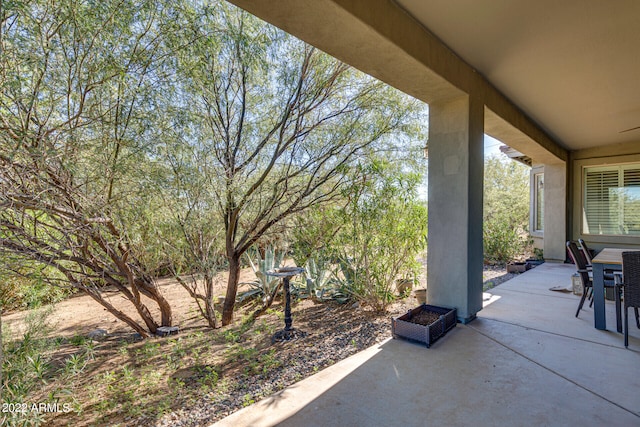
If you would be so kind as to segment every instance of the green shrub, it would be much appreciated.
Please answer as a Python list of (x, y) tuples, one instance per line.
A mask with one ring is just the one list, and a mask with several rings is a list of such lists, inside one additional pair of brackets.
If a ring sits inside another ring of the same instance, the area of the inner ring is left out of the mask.
[(0, 287), (0, 305), (4, 311), (34, 309), (49, 304), (55, 303), (67, 297), (71, 292), (71, 290), (48, 285), (41, 280), (36, 278), (30, 278), (14, 275), (4, 275), (0, 274), (0, 280), (3, 284)]
[[(8, 331), (3, 331), (2, 389), (3, 387), (2, 402), (9, 404), (20, 402), (30, 402), (31, 394), (45, 387), (50, 377), (54, 374), (50, 358), (46, 352), (56, 345), (55, 341), (46, 337), (51, 330), (49, 318), (53, 311), (53, 306), (32, 311), (25, 319), (26, 328), (20, 339), (10, 340)], [(29, 407), (26, 412), (15, 412), (2, 414), (7, 417), (5, 425), (39, 425), (43, 422), (42, 415), (31, 411)], [(55, 392), (60, 390), (56, 389), (50, 393), (51, 401), (43, 403), (57, 403), (53, 399)]]
[(351, 203), (342, 211), (345, 221), (336, 241), (336, 252), (340, 253), (339, 270), (335, 275), (352, 296), (379, 311), (384, 311), (395, 298), (395, 284), (397, 279), (416, 277), (419, 273), (420, 265), (416, 257), (425, 249), (427, 232), (427, 209), (424, 203), (418, 200), (417, 188), (422, 178), (419, 174), (405, 171), (387, 162), (377, 161), (360, 169), (361, 180), (351, 193)]
[(492, 263), (505, 263), (525, 253), (528, 243), (526, 239), (529, 215), (529, 169), (525, 166), (514, 161), (497, 157), (490, 157), (485, 161), (484, 198), (484, 226), (483, 233), (485, 262)]
[(525, 243), (525, 239), (521, 237), (520, 229), (504, 217), (494, 217), (485, 220), (483, 232), (485, 262), (492, 263), (505, 263), (522, 254)]

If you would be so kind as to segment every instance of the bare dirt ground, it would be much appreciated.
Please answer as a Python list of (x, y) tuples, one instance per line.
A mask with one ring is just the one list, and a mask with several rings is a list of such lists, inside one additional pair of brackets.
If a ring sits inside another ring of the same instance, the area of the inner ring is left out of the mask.
[[(46, 356), (51, 362), (43, 384), (29, 393), (30, 403), (49, 401), (52, 395), (69, 404), (72, 411), (42, 414), (46, 425), (118, 425), (195, 426), (208, 425), (243, 407), (280, 390), (334, 363), (391, 336), (390, 318), (404, 313), (418, 304), (413, 296), (399, 300), (390, 306), (387, 313), (377, 313), (356, 303), (339, 304), (332, 302), (320, 303), (306, 299), (293, 303), (293, 326), (305, 334), (289, 342), (273, 342), (272, 338), (275, 332), (283, 327), (283, 306), (279, 298), (272, 308), (254, 322), (249, 323), (246, 316), (256, 308), (255, 302), (238, 307), (235, 324), (216, 330), (209, 329), (201, 318), (195, 304), (186, 291), (171, 279), (158, 281), (162, 291), (173, 307), (174, 324), (180, 326), (180, 334), (167, 337), (139, 340), (128, 326), (116, 319), (88, 296), (77, 296), (57, 304), (50, 317), (53, 328), (49, 335), (52, 345)], [(2, 324), (15, 337), (20, 337), (25, 327), (25, 311), (3, 315)], [(487, 267), (484, 273), (485, 290), (515, 276), (498, 267)], [(110, 297), (113, 303), (133, 314), (123, 299), (114, 292)], [(97, 328), (108, 330), (107, 336), (92, 340), (85, 337)], [(241, 281), (251, 281), (254, 277), (250, 269), (242, 271)], [(225, 281), (222, 275), (217, 294), (223, 296)]]
[[(57, 303), (49, 321), (55, 329), (57, 335), (67, 337), (86, 334), (96, 329), (105, 329), (111, 334), (131, 331), (130, 327), (112, 315), (103, 307), (87, 295), (81, 294)], [(157, 281), (162, 293), (171, 304), (173, 315), (173, 324), (185, 329), (207, 325), (201, 318), (196, 304), (185, 289), (172, 278), (165, 278)], [(2, 315), (3, 328), (7, 329), (14, 335), (21, 335), (25, 325), (24, 320), (29, 311), (19, 311)], [(132, 306), (116, 291), (106, 292), (109, 302), (136, 320), (136, 313)], [(218, 277), (215, 294), (224, 297), (226, 290), (226, 273), (221, 273)], [(248, 282), (256, 278), (250, 268), (241, 270), (240, 282)], [(152, 301), (143, 296), (144, 300), (151, 311), (158, 319), (159, 312)], [(246, 285), (240, 285), (240, 291), (248, 289)]]
[[(49, 321), (55, 329), (57, 335), (67, 337), (86, 334), (96, 329), (104, 329), (111, 333), (129, 332), (130, 328), (123, 322), (116, 318), (91, 298), (85, 295), (78, 295), (55, 304), (55, 309)], [(173, 278), (165, 278), (157, 281), (165, 298), (172, 303), (173, 315), (173, 323), (184, 329), (202, 327), (206, 325), (199, 313), (196, 304), (183, 287), (177, 284)], [(516, 276), (512, 273), (507, 273), (504, 266), (492, 266), (486, 265), (483, 273), (484, 291)], [(2, 315), (2, 326), (13, 335), (20, 336), (24, 331), (24, 320), (29, 311), (19, 311)], [(117, 307), (132, 317), (136, 317), (135, 311), (118, 292), (114, 291), (109, 294), (109, 301)], [(218, 277), (215, 294), (223, 298), (226, 291), (226, 273), (221, 273)], [(249, 267), (241, 270), (240, 283), (249, 282), (255, 279), (255, 275)], [(152, 312), (157, 315), (153, 302), (143, 296)], [(427, 282), (424, 276), (420, 278), (421, 287)], [(239, 292), (249, 288), (245, 285), (240, 285)]]

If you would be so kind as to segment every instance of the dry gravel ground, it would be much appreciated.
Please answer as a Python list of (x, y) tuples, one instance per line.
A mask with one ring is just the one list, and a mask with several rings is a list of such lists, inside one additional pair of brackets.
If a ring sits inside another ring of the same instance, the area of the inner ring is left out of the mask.
[[(77, 337), (83, 337), (96, 328), (107, 329), (108, 335), (91, 343), (93, 355), (78, 375), (51, 379), (47, 386), (31, 397), (34, 402), (43, 401), (61, 382), (73, 397), (74, 409), (71, 413), (45, 414), (46, 425), (205, 426), (319, 371), (359, 351), (386, 339), (391, 335), (391, 318), (404, 313), (418, 304), (413, 296), (394, 303), (386, 314), (380, 314), (358, 304), (319, 303), (309, 300), (300, 300), (293, 304), (293, 327), (305, 332), (305, 336), (286, 342), (272, 342), (271, 336), (283, 326), (282, 304), (278, 299), (269, 311), (252, 323), (245, 322), (242, 317), (256, 309), (251, 305), (240, 307), (235, 325), (214, 331), (205, 327), (186, 292), (178, 285), (170, 281), (163, 281), (162, 289), (174, 307), (174, 318), (181, 328), (180, 334), (164, 338), (154, 338), (144, 341), (138, 341), (126, 326), (112, 317), (88, 297), (76, 297), (58, 304), (52, 317), (56, 326), (52, 333), (61, 344), (51, 349), (52, 366), (63, 366), (69, 355), (81, 353)], [(484, 273), (485, 290), (513, 277), (500, 267), (486, 267)], [(2, 317), (3, 326), (18, 335), (23, 325), (25, 313), (14, 313)], [(244, 279), (250, 279), (251, 271), (243, 271)]]
[(485, 265), (483, 272), (483, 290), (486, 291), (494, 287), (499, 285), (504, 282), (518, 275), (518, 273), (507, 273), (505, 266), (499, 265)]

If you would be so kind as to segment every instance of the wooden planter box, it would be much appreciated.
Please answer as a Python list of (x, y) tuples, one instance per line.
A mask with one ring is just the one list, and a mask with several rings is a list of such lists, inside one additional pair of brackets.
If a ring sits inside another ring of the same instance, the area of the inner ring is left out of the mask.
[[(403, 338), (422, 343), (429, 347), (438, 339), (456, 325), (457, 321), (457, 313), (456, 309), (446, 308), (423, 304), (422, 305), (397, 318), (392, 318), (392, 334), (393, 338)], [(424, 325), (412, 322), (419, 316), (429, 315), (433, 315), (434, 319), (431, 323)]]

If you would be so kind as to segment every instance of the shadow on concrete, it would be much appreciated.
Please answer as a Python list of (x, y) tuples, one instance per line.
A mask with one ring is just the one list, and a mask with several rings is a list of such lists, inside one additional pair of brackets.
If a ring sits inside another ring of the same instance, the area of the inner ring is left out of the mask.
[(478, 319), (467, 325), (458, 325), (429, 348), (402, 340), (389, 340), (380, 345), (373, 346), (221, 421), (215, 425), (252, 426), (421, 426), (425, 425), (524, 426), (540, 425), (621, 426), (640, 425), (640, 375), (630, 375), (640, 364), (640, 333), (633, 330), (629, 349), (624, 348), (621, 334), (610, 331), (598, 331), (593, 328), (593, 312), (587, 312), (579, 318), (574, 317), (578, 296), (557, 294), (548, 290), (549, 284), (571, 273), (568, 269), (538, 268), (507, 282), (509, 286), (497, 287), (491, 291), (500, 297), (484, 309)]

